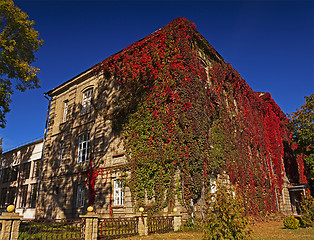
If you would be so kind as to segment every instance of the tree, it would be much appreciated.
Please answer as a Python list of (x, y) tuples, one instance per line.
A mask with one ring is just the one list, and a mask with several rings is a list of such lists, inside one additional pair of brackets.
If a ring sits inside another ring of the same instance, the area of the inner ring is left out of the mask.
[(301, 109), (297, 109), (297, 111), (288, 115), (291, 119), (294, 132), (294, 142), (298, 143), (298, 147), (296, 150), (297, 154), (304, 154), (305, 156), (304, 161), (305, 159), (305, 164), (307, 175), (308, 180), (312, 183), (311, 185), (313, 188), (314, 176), (314, 94), (311, 94), (309, 97), (305, 96), (305, 104), (301, 106)]
[[(23, 92), (27, 89), (39, 88), (39, 80), (37, 76), (39, 69), (31, 65), (36, 59), (34, 54), (42, 45), (43, 41), (39, 38), (39, 34), (33, 27), (35, 23), (29, 19), (28, 15), (17, 7), (12, 0), (0, 0), (0, 127), (4, 128), (6, 123), (5, 116), (10, 110), (11, 96), (14, 88)], [(14, 83), (11, 81), (15, 80)]]
[(205, 217), (204, 232), (203, 239), (207, 240), (226, 239), (232, 239), (236, 240), (243, 239), (251, 239), (251, 231), (248, 227), (249, 222), (245, 215), (244, 206), (243, 200), (239, 194), (236, 194), (236, 190), (230, 183), (224, 184), (221, 183), (213, 186), (217, 189), (215, 193), (209, 193), (207, 196), (205, 208)]

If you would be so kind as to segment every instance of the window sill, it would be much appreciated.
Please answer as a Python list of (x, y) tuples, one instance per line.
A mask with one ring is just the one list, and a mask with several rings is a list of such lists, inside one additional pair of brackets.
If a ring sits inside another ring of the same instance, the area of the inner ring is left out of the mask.
[(124, 205), (119, 205), (121, 206), (112, 206), (112, 209), (120, 209), (124, 208)]
[(113, 158), (121, 157), (126, 154), (124, 153), (126, 152), (120, 152), (122, 153), (117, 153), (112, 155)]

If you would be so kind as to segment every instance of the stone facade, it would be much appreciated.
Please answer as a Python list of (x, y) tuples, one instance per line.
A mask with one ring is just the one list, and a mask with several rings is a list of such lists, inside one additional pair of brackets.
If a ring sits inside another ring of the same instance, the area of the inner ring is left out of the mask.
[[(97, 191), (94, 208), (100, 216), (124, 216), (133, 214), (133, 207), (131, 203), (131, 195), (129, 189), (118, 186), (120, 175), (115, 168), (126, 163), (123, 144), (118, 133), (113, 132), (110, 120), (104, 121), (101, 109), (94, 105), (95, 97), (99, 89), (98, 85), (100, 78), (96, 76), (90, 76), (89, 70), (50, 91), (48, 94), (51, 98), (51, 102), (48, 128), (43, 168), (42, 183), (39, 202), (39, 212), (41, 217), (66, 218), (75, 218), (84, 213), (89, 203), (88, 174), (91, 165), (98, 170), (96, 178), (95, 188)], [(118, 90), (113, 86), (113, 82), (108, 82), (111, 88), (109, 93), (108, 102), (111, 98), (110, 95), (115, 96), (118, 94)], [(91, 98), (85, 95), (89, 92)]]
[(1, 170), (0, 197), (1, 213), (10, 204), (15, 205), (16, 211), (18, 213), (25, 219), (33, 219), (35, 216), (39, 173), (43, 146), (43, 140), (36, 141), (6, 152), (1, 157)]

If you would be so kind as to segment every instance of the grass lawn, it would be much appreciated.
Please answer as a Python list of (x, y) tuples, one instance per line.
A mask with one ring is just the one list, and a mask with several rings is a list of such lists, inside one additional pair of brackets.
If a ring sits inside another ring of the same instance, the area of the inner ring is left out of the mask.
[[(258, 223), (251, 227), (253, 231), (253, 239), (256, 240), (314, 240), (314, 228), (301, 228), (294, 230), (288, 229), (284, 229), (283, 222), (279, 222), (271, 221), (273, 222)], [(136, 236), (123, 239), (125, 240), (127, 239), (132, 240), (202, 240), (202, 232), (171, 232), (173, 233), (159, 234), (153, 234), (149, 236)]]
[(253, 239), (260, 240), (272, 239), (279, 240), (314, 240), (314, 228), (302, 228), (291, 230), (293, 229), (285, 229), (283, 225), (283, 222), (266, 222), (264, 223), (259, 223), (254, 226), (251, 227), (253, 231)]

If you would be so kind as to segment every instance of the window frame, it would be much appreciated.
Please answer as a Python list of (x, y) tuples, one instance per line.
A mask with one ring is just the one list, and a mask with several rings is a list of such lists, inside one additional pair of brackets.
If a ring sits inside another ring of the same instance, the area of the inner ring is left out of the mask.
[(89, 88), (85, 90), (84, 90), (82, 98), (81, 115), (84, 115), (91, 112), (91, 105), (93, 93), (93, 88), (91, 87)]
[(0, 198), (0, 205), (1, 207), (5, 207), (6, 205), (8, 192), (8, 188), (7, 187), (3, 187), (2, 189), (1, 187)]
[(38, 178), (40, 173), (41, 160), (35, 160), (34, 162), (33, 169), (32, 178)]
[(64, 142), (60, 142), (59, 144), (59, 148), (58, 161), (58, 166), (61, 166), (62, 165), (62, 161), (64, 156)]
[(85, 203), (85, 193), (86, 189), (84, 185), (79, 185), (77, 186), (76, 197), (76, 206), (77, 208), (81, 208), (84, 207)]
[(22, 185), (21, 187), (20, 198), (20, 202), (19, 204), (20, 208), (25, 208), (27, 207), (27, 203), (28, 189), (28, 185)]
[(113, 202), (113, 206), (124, 206), (124, 189), (123, 182), (119, 179), (115, 179), (113, 182), (113, 190), (114, 194)]
[[(23, 179), (29, 179), (30, 177), (31, 166), (31, 162), (26, 162), (24, 163), (23, 164)], [(26, 167), (27, 165), (27, 169)]]
[(19, 167), (18, 165), (14, 166), (13, 166), (11, 170), (11, 174), (10, 179), (11, 182), (16, 181), (18, 179)]
[(84, 162), (89, 161), (88, 157), (89, 153), (89, 147), (90, 137), (89, 133), (84, 133), (79, 136), (78, 145), (78, 155), (77, 162), (80, 163)]
[(2, 179), (2, 183), (5, 183), (10, 182), (11, 178), (10, 180), (11, 176), (10, 178), (11, 174), (11, 168), (9, 167), (5, 167), (4, 169), (3, 167)]
[(14, 205), (16, 199), (17, 187), (13, 186), (14, 187), (9, 187), (8, 196), (7, 203), (11, 205)]
[(37, 195), (38, 183), (35, 183), (30, 185), (31, 187), (31, 192), (29, 200), (29, 207), (31, 208), (35, 208), (36, 206)]
[(63, 114), (62, 123), (65, 123), (67, 121), (68, 109), (68, 100), (67, 100), (63, 102)]

